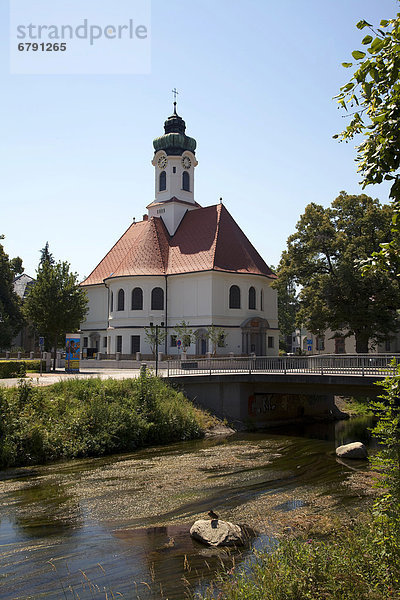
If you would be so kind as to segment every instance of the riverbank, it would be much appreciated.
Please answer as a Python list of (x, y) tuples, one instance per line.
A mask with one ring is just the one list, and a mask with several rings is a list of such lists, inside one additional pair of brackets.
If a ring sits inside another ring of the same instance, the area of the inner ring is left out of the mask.
[[(364, 471), (355, 466), (353, 475), (344, 482), (360, 499), (359, 510), (353, 512), (349, 520), (339, 513), (332, 521), (332, 512), (319, 505), (317, 510), (326, 517), (331, 513), (326, 523), (316, 514), (312, 520), (301, 518), (297, 526), (285, 527), (275, 547), (253, 552), (244, 569), (235, 565), (219, 574), (206, 591), (192, 596), (198, 600), (212, 600), (216, 598), (227, 600), (282, 600), (324, 600), (331, 598), (337, 600), (400, 600), (400, 539), (398, 493), (398, 463), (386, 452), (385, 448), (373, 457), (372, 464), (378, 472)], [(359, 415), (354, 420), (364, 421), (368, 418), (373, 419), (369, 399), (340, 398), (337, 404), (340, 410)], [(374, 434), (382, 441), (379, 434), (390, 426), (389, 422), (384, 423), (374, 429)], [(370, 496), (370, 502), (361, 502), (362, 495)], [(378, 497), (377, 483), (382, 495)], [(390, 432), (384, 435), (390, 440)], [(398, 421), (394, 425), (395, 433)]]
[(365, 517), (353, 527), (342, 526), (325, 541), (320, 537), (282, 540), (273, 552), (256, 552), (250, 567), (245, 573), (233, 566), (225, 576), (220, 576), (204, 595), (196, 595), (197, 600), (211, 600), (217, 597), (226, 600), (324, 600), (392, 600), (400, 598), (399, 580), (400, 572), (399, 556), (386, 556), (379, 544), (379, 535), (370, 518)]
[(375, 400), (366, 397), (335, 396), (335, 405), (341, 412), (346, 414), (350, 417), (359, 416), (368, 416), (374, 414), (370, 404)]
[[(323, 531), (327, 535), (344, 523), (349, 524), (371, 504), (375, 490), (371, 490), (368, 463), (356, 461), (348, 464), (337, 461), (334, 450), (339, 442), (353, 440), (356, 423), (352, 420), (286, 428), (276, 431), (237, 434), (227, 437), (194, 440), (138, 450), (133, 453), (58, 462), (42, 466), (8, 469), (0, 474), (0, 537), (2, 544), (0, 567), (0, 597), (7, 597), (7, 589), (18, 589), (21, 597), (40, 597), (44, 589), (49, 600), (59, 600), (63, 595), (61, 585), (84, 600), (92, 599), (81, 571), (96, 586), (127, 598), (139, 597), (143, 600), (181, 600), (198, 589), (200, 579), (202, 591), (221, 568), (222, 562), (229, 571), (233, 563), (247, 565), (253, 560), (250, 548), (266, 548), (285, 537), (289, 527), (291, 537), (303, 534), (308, 539)], [(248, 525), (257, 532), (249, 548), (227, 554), (224, 549), (207, 548), (190, 539), (189, 530), (195, 520), (206, 517), (212, 507), (223, 519)], [(98, 600), (105, 597), (99, 593), (93, 596)]]
[(0, 468), (38, 464), (64, 459), (84, 457), (97, 457), (113, 453), (128, 452), (148, 445), (163, 444), (202, 437), (205, 432), (217, 424), (217, 419), (193, 406), (185, 397), (160, 379), (150, 375), (134, 379), (117, 380), (93, 378), (86, 380), (64, 380), (47, 387), (34, 386), (30, 380), (20, 380), (17, 386), (9, 389), (0, 389)]

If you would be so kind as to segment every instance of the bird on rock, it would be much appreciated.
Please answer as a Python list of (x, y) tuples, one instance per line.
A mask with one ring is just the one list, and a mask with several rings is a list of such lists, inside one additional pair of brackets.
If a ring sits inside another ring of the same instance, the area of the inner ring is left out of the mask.
[(213, 520), (217, 520), (219, 519), (219, 515), (212, 510), (211, 509), (208, 513), (208, 516)]

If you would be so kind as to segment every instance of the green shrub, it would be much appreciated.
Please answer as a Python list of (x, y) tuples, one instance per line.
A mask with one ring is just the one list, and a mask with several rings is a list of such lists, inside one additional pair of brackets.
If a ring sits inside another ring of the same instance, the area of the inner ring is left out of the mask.
[(16, 388), (0, 390), (0, 467), (18, 466), (65, 458), (96, 456), (119, 452), (131, 451), (148, 444), (164, 443), (200, 437), (207, 418), (182, 395), (156, 377), (148, 376), (143, 378), (122, 380), (78, 379), (63, 381), (48, 387), (34, 387), (30, 381), (21, 380)]
[(327, 541), (315, 540), (284, 540), (271, 552), (254, 552), (250, 566), (245, 570), (241, 567), (232, 569), (218, 580), (204, 595), (197, 595), (196, 598), (234, 600), (384, 600), (399, 598), (400, 561), (398, 556), (396, 565), (388, 563), (386, 555), (376, 543), (374, 527), (371, 523), (357, 525), (354, 530), (344, 528)]
[(0, 360), (0, 379), (20, 377), (21, 376), (25, 376), (26, 372), (25, 361), (18, 361)]
[[(26, 360), (24, 361), (26, 369), (26, 372), (40, 372), (40, 361), (38, 358), (37, 360), (33, 359), (34, 360)], [(46, 362), (42, 360), (42, 371), (46, 371)]]

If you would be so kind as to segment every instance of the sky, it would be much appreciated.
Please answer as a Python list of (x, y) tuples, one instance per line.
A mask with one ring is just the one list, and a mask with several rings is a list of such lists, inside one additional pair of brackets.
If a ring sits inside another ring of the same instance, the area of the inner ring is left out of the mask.
[[(9, 72), (9, 1), (0, 0), (0, 233), (6, 236), (2, 243), (10, 257), (21, 256), (27, 274), (34, 276), (43, 246), (47, 241), (56, 260), (68, 261), (81, 280), (90, 273), (134, 220), (141, 220), (154, 196), (153, 139), (163, 133), (163, 122), (172, 113), (173, 87), (178, 89), (178, 113), (186, 120), (187, 134), (197, 140), (195, 186), (195, 199), (203, 206), (219, 203), (219, 197), (266, 262), (275, 266), (307, 204), (314, 202), (328, 207), (342, 189), (351, 194), (362, 193), (356, 168), (354, 143), (339, 143), (331, 137), (347, 126), (343, 111), (338, 110), (333, 98), (352, 73), (341, 66), (360, 45), (365, 33), (354, 26), (361, 18), (377, 25), (381, 19), (393, 17), (399, 9), (398, 0), (283, 0), (279, 2), (267, 0), (199, 0), (192, 2), (151, 0), (151, 64), (148, 74), (15, 75)], [(387, 203), (389, 189), (387, 183), (365, 189), (368, 194)], [(100, 5), (117, 6), (130, 0), (98, 0)], [(55, 6), (66, 9), (67, 0), (54, 0)]]

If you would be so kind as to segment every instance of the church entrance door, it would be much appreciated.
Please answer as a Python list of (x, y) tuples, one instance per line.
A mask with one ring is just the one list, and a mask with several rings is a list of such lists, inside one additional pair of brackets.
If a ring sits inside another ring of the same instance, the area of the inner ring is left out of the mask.
[(206, 333), (207, 333), (205, 329), (200, 329), (196, 331), (196, 354), (199, 355), (206, 355), (207, 351), (207, 340)]
[(241, 324), (242, 334), (242, 353), (246, 354), (250, 354), (254, 353), (258, 356), (262, 356), (266, 354), (266, 333), (269, 328), (269, 324), (267, 320), (257, 317), (248, 319)]

